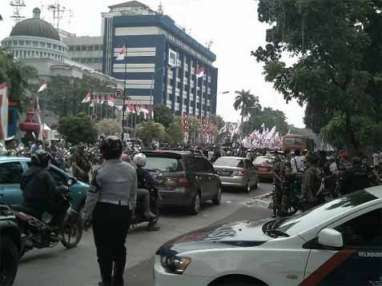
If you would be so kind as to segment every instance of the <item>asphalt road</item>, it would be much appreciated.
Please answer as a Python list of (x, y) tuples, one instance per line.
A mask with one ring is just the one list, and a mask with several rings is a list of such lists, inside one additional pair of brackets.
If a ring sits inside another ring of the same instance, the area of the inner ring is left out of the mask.
[[(128, 234), (126, 245), (128, 250), (128, 262), (126, 273), (126, 284), (130, 286), (153, 286), (152, 275), (153, 254), (163, 243), (181, 234), (217, 223), (253, 218), (258, 219), (272, 215), (269, 210), (255, 203), (253, 199), (271, 191), (271, 185), (262, 183), (257, 190), (250, 194), (242, 193), (238, 191), (230, 190), (224, 192), (221, 206), (207, 204), (198, 216), (191, 216), (178, 211), (166, 212), (159, 221), (160, 231), (154, 232), (147, 232), (143, 227), (139, 227)], [(61, 245), (51, 249), (37, 250), (27, 253), (21, 261), (17, 277), (14, 286), (94, 286), (99, 282), (99, 272), (96, 258), (96, 254), (91, 231), (85, 233), (82, 240), (77, 248), (68, 251)]]

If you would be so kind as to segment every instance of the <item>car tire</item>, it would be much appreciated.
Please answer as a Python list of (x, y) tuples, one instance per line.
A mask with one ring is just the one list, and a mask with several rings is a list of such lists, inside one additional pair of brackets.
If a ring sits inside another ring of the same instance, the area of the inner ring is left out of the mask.
[(248, 282), (246, 281), (237, 281), (231, 280), (226, 282), (224, 281), (220, 282), (217, 284), (213, 284), (213, 286), (264, 286), (264, 284)]
[(221, 203), (222, 193), (222, 189), (220, 185), (218, 187), (217, 193), (215, 197), (212, 201), (215, 205), (220, 205)]
[(9, 237), (5, 236), (0, 238), (1, 241), (0, 246), (0, 261), (2, 262), (6, 261), (6, 263), (1, 263), (0, 268), (0, 285), (5, 286), (11, 286), (13, 283), (17, 273), (19, 259), (19, 255), (17, 246)]
[(190, 207), (190, 212), (192, 215), (196, 215), (200, 212), (201, 208), (201, 197), (199, 192), (197, 192), (194, 197), (192, 201), (192, 203)]

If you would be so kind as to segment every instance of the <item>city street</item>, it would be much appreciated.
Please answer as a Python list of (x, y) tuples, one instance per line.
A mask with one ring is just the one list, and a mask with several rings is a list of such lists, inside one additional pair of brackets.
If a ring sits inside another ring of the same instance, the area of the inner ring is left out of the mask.
[[(153, 285), (152, 278), (152, 258), (156, 250), (165, 242), (181, 234), (216, 223), (233, 221), (252, 218), (257, 219), (270, 216), (271, 212), (255, 199), (271, 191), (271, 184), (259, 183), (259, 189), (250, 194), (232, 190), (226, 191), (223, 195), (221, 206), (206, 205), (200, 214), (196, 216), (186, 215), (179, 211), (172, 211), (165, 214), (161, 217), (159, 225), (161, 229), (157, 232), (146, 232), (144, 228), (139, 228), (129, 233), (127, 240), (128, 256), (128, 269), (126, 273), (126, 283), (130, 286), (148, 286)], [(71, 250), (66, 250), (60, 245), (54, 248), (46, 250), (38, 250), (28, 253), (21, 261), (16, 281), (14, 286), (44, 286), (59, 285), (87, 286), (96, 285), (99, 280), (99, 274), (91, 230), (83, 235), (84, 236), (78, 247)]]

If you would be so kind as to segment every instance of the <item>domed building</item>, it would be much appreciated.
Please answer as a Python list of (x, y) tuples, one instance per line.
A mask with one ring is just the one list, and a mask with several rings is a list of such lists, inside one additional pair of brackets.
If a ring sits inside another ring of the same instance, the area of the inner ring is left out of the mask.
[(34, 8), (33, 13), (33, 18), (24, 20), (16, 24), (12, 30), (9, 37), (5, 38), (2, 42), (2, 46), (12, 53), (15, 58), (23, 60), (26, 59), (49, 59), (59, 63), (64, 62), (67, 47), (60, 39), (59, 33), (57, 31), (51, 24), (45, 21), (40, 18), (41, 12), (40, 8)]

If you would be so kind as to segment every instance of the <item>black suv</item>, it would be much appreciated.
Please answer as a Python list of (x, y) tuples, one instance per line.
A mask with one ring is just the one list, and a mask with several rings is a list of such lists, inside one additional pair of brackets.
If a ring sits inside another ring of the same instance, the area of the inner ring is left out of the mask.
[(198, 214), (201, 208), (201, 204), (211, 199), (215, 205), (219, 205), (221, 200), (221, 182), (212, 165), (205, 157), (188, 152), (176, 151), (146, 151), (142, 153), (146, 154), (147, 160), (145, 168), (150, 172), (158, 184), (158, 189), (161, 196), (160, 206), (182, 207), (187, 209), (191, 214)]
[(9, 286), (13, 284), (18, 268), (19, 254), (21, 247), (21, 237), (19, 229), (16, 223), (16, 220), (13, 212), (6, 206), (0, 205), (0, 286)]

